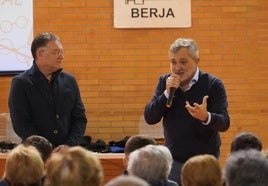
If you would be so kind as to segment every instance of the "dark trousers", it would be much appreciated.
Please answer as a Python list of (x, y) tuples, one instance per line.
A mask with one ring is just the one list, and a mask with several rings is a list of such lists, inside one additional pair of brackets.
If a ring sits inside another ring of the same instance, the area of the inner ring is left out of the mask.
[(181, 182), (181, 170), (183, 165), (184, 164), (176, 161), (173, 161), (171, 170), (169, 175), (169, 179), (178, 183), (178, 185), (182, 185)]

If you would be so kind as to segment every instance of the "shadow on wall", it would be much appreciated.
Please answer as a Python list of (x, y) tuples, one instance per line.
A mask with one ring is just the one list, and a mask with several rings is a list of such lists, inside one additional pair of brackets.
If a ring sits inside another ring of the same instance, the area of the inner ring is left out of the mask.
[(10, 141), (14, 143), (21, 143), (21, 141), (20, 137), (17, 136), (13, 129), (11, 122), (10, 114), (8, 113), (1, 113), (0, 116), (0, 140), (3, 141)]

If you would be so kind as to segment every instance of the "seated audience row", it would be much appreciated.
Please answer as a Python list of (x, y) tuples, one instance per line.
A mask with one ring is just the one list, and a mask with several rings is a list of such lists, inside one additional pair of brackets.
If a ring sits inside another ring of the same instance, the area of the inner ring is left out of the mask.
[(20, 144), (10, 151), (7, 157), (3, 179), (0, 182), (0, 186), (71, 186), (100, 186), (103, 178), (103, 173), (102, 166), (98, 158), (93, 152), (89, 151), (82, 147), (78, 146), (70, 147), (63, 152), (52, 153), (46, 162), (46, 167), (40, 153), (37, 148), (31, 145)]
[[(80, 146), (69, 147), (63, 152), (53, 152), (51, 143), (41, 136), (33, 136), (28, 138), (10, 152), (7, 157), (3, 178), (0, 182), (0, 186), (13, 186), (17, 185), (28, 186), (66, 186), (70, 185), (83, 186), (100, 186), (104, 175), (100, 161), (94, 153)], [(262, 151), (262, 144), (260, 139), (254, 134), (250, 132), (242, 132), (235, 136), (231, 144), (230, 153), (226, 161), (224, 169), (222, 170), (218, 159), (212, 155), (206, 154), (194, 156), (187, 160), (183, 166), (181, 174), (182, 186), (219, 186), (223, 185), (228, 186), (263, 186), (268, 184), (268, 161), (266, 151)], [(152, 137), (144, 135), (135, 135), (128, 139), (125, 148), (125, 165), (126, 171), (120, 176), (116, 177), (108, 182), (105, 186), (118, 186), (122, 185), (137, 186), (178, 186), (177, 183), (168, 179), (172, 164), (172, 156), (168, 148), (162, 145), (158, 145)]]

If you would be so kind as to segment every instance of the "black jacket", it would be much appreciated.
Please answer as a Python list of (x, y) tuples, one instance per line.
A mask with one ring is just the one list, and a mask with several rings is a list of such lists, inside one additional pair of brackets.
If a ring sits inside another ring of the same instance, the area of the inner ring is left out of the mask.
[(82, 103), (77, 82), (73, 76), (67, 73), (60, 71), (56, 73), (54, 78), (51, 83), (48, 83), (44, 76), (38, 69), (34, 61), (31, 68), (13, 78), (9, 98), (9, 102), (10, 114), (14, 130), (17, 134), (20, 137), (24, 140), (31, 135), (39, 135), (48, 139), (53, 145), (55, 147), (62, 144), (66, 144), (72, 146), (79, 144), (85, 132), (87, 120), (83, 103)]

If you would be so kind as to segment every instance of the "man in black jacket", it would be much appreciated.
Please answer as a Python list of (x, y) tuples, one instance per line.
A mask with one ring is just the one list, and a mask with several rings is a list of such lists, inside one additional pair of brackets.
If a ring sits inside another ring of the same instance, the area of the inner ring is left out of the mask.
[(9, 104), (10, 114), (14, 130), (19, 137), (23, 140), (32, 135), (39, 135), (44, 137), (51, 142), (54, 148), (54, 151), (59, 151), (63, 150), (69, 146), (74, 146), (79, 144), (85, 132), (87, 120), (85, 113), (85, 109), (80, 96), (78, 85), (75, 79), (72, 75), (62, 71), (62, 61), (64, 57), (63, 47), (60, 38), (54, 34), (50, 33), (41, 33), (32, 41), (31, 50), (34, 60), (31, 68), (18, 75), (13, 78), (9, 98)]

